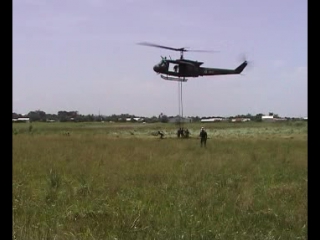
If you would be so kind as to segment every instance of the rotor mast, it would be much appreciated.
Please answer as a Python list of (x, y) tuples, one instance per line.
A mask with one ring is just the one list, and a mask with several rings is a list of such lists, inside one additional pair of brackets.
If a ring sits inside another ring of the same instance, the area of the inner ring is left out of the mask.
[(182, 60), (183, 59), (183, 55), (184, 49), (183, 49), (181, 50), (180, 51), (180, 59)]

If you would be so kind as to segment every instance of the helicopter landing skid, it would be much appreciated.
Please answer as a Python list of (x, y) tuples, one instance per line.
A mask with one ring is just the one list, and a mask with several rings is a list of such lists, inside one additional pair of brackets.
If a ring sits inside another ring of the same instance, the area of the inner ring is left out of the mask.
[(183, 82), (187, 82), (188, 79), (176, 77), (171, 77), (163, 75), (161, 75), (161, 78), (165, 80), (174, 81)]

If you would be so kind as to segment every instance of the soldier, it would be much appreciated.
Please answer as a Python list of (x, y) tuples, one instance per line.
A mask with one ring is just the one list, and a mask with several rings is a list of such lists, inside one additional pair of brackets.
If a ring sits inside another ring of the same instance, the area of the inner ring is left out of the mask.
[(163, 132), (159, 130), (158, 132), (158, 136), (159, 134), (161, 139), (164, 137), (164, 133)]
[(201, 140), (200, 139), (201, 147), (203, 146), (206, 147), (207, 136), (207, 132), (205, 131), (204, 127), (201, 127), (201, 130), (199, 135)]
[(190, 133), (188, 129), (185, 129), (185, 137), (188, 138), (189, 138), (189, 135)]

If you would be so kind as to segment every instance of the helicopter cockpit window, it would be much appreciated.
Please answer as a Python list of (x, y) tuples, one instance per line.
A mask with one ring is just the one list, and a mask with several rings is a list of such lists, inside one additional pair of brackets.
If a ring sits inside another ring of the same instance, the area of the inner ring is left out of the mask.
[(165, 67), (165, 62), (163, 61), (161, 61), (160, 65), (159, 63), (160, 67)]

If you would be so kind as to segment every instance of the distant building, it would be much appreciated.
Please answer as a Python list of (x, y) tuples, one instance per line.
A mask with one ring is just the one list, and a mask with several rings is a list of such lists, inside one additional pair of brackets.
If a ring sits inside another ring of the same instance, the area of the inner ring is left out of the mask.
[(242, 118), (242, 122), (248, 122), (252, 120), (249, 118)]
[(252, 120), (249, 118), (234, 118), (230, 120), (232, 121), (230, 122), (248, 122)]
[(201, 119), (201, 122), (220, 122), (224, 119), (222, 118), (210, 118), (206, 119)]
[(287, 121), (287, 119), (285, 118), (274, 118), (275, 121)]
[(141, 122), (144, 121), (144, 118), (136, 117), (134, 118), (126, 118), (127, 123), (128, 122), (133, 121)]
[(142, 122), (144, 121), (144, 118), (139, 117), (136, 117), (132, 119), (135, 121)]
[(177, 116), (173, 117), (169, 117), (168, 120), (169, 123), (177, 123), (181, 122), (184, 123), (188, 123), (192, 122), (192, 119), (190, 118), (188, 118)]
[(262, 116), (262, 121), (267, 122), (271, 122), (282, 121), (286, 121), (289, 119), (277, 117), (271, 116)]
[(30, 122), (30, 119), (28, 118), (22, 117), (20, 118), (12, 119), (13, 122)]
[(263, 121), (267, 121), (271, 122), (275, 121), (274, 117), (272, 116), (262, 116), (261, 119)]

